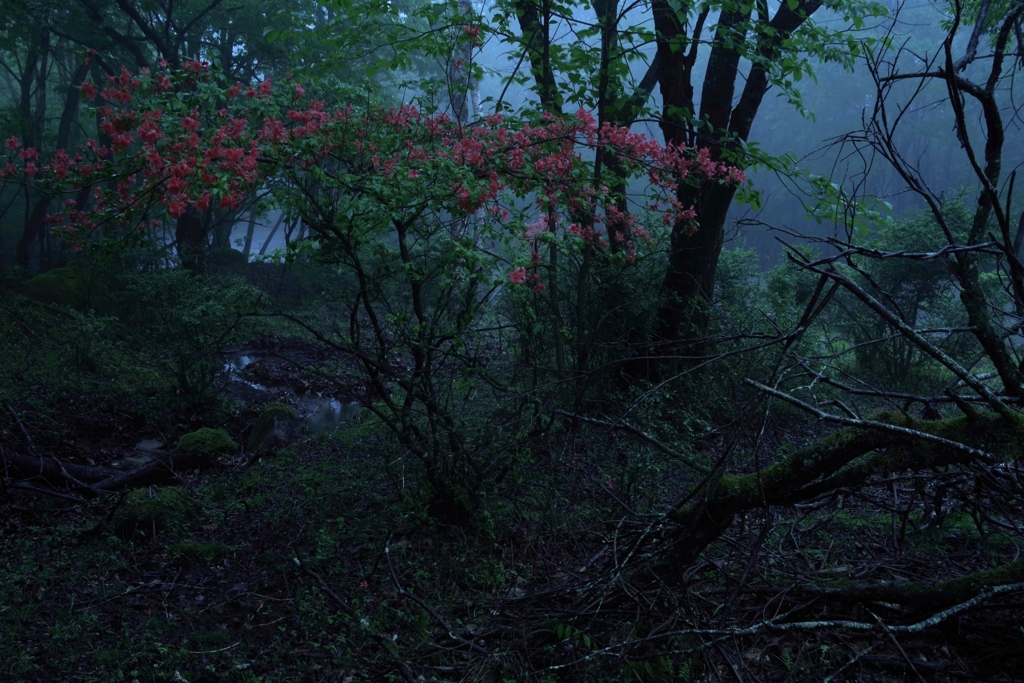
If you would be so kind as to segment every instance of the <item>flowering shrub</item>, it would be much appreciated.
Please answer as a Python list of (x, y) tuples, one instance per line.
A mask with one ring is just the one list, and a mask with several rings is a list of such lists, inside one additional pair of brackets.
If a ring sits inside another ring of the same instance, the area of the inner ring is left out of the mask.
[[(255, 86), (228, 85), (203, 62), (187, 62), (181, 71), (161, 70), (133, 75), (124, 69), (101, 89), (87, 81), (81, 95), (99, 107), (101, 135), (72, 150), (57, 150), (46, 163), (14, 137), (6, 141), (7, 159), (0, 166), (0, 182), (34, 184), (44, 190), (69, 195), (92, 187), (92, 201), (71, 200), (49, 218), (55, 229), (77, 248), (96, 236), (97, 228), (145, 232), (147, 220), (163, 215), (178, 219), (189, 207), (236, 209), (249, 192), (272, 177), (285, 164), (308, 169), (339, 159), (401, 192), (411, 205), (428, 196), (465, 215), (486, 207), (490, 221), (504, 225), (504, 232), (536, 246), (537, 240), (557, 237), (571, 245), (582, 241), (606, 249), (610, 240), (623, 246), (627, 258), (648, 238), (632, 214), (622, 217), (608, 200), (608, 188), (594, 180), (582, 153), (601, 147), (614, 153), (629, 177), (646, 176), (651, 196), (646, 208), (661, 212), (666, 225), (694, 219), (694, 210), (674, 200), (677, 183), (711, 179), (742, 183), (741, 170), (711, 160), (706, 150), (667, 147), (627, 129), (606, 124), (600, 128), (585, 109), (565, 120), (545, 114), (539, 122), (507, 121), (498, 114), (466, 127), (442, 114), (427, 116), (414, 107), (356, 112), (350, 107), (328, 111), (324, 102), (309, 96), (302, 85), (292, 82), (275, 89), (268, 78)], [(513, 198), (533, 197), (530, 210), (512, 211)], [(601, 226), (606, 219), (618, 227), (610, 236)], [(444, 188), (435, 185), (442, 174), (451, 179)], [(532, 257), (527, 269), (536, 270), (539, 264)]]
[[(377, 403), (369, 407), (394, 430), (404, 449), (422, 460), (432, 492), (451, 508), (470, 509), (481, 482), (467, 482), (472, 450), (462, 441), (465, 430), (448, 379), (482, 371), (485, 345), (477, 331), (485, 304), (502, 285), (546, 298), (557, 313), (558, 254), (577, 255), (599, 250), (627, 266), (651, 240), (634, 215), (621, 212), (586, 156), (598, 152), (613, 155), (626, 178), (643, 178), (650, 189), (643, 208), (661, 212), (666, 224), (695, 219), (693, 209), (675, 202), (679, 182), (743, 182), (742, 172), (711, 160), (706, 152), (666, 146), (623, 128), (600, 125), (584, 110), (563, 119), (546, 113), (535, 120), (509, 120), (496, 114), (466, 126), (442, 114), (429, 115), (410, 105), (391, 109), (332, 107), (298, 82), (229, 85), (205, 64), (191, 61), (181, 71), (123, 72), (100, 88), (87, 82), (81, 92), (99, 106), (101, 136), (74, 150), (60, 151), (44, 163), (14, 139), (7, 141), (7, 161), (0, 171), (0, 181), (27, 183), (71, 197), (48, 220), (73, 247), (146, 236), (153, 219), (185, 219), (197, 212), (235, 209), (256, 187), (270, 187), (278, 203), (303, 218), (319, 246), (320, 257), (339, 264), (355, 276), (358, 291), (337, 293), (349, 320), (348, 330), (320, 336), (355, 357), (363, 366)], [(557, 314), (548, 324), (563, 329)]]

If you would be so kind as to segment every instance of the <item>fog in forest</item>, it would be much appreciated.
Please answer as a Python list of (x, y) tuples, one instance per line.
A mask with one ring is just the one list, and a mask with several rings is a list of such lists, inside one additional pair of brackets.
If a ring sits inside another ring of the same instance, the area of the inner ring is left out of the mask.
[(751, 683), (1021, 681), (1024, 664), (1024, 264), (1024, 0), (592, 0), (3, 0), (0, 20), (0, 683), (74, 682)]

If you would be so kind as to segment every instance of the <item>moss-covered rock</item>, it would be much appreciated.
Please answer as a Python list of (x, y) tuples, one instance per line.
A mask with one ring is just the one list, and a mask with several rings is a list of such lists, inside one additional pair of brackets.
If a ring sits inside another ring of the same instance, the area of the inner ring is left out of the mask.
[(139, 489), (132, 491), (116, 511), (112, 520), (114, 530), (121, 539), (129, 540), (137, 536), (150, 537), (154, 531), (173, 531), (183, 528), (198, 511), (198, 506), (184, 489), (174, 487)]
[(90, 273), (76, 268), (57, 268), (33, 277), (24, 286), (23, 291), (26, 296), (42, 303), (71, 306), (80, 310), (104, 309), (110, 302), (109, 292), (103, 283)]
[(287, 446), (293, 439), (295, 410), (292, 406), (281, 403), (271, 403), (266, 406), (250, 431), (248, 442), (249, 451), (260, 452), (278, 450)]
[(178, 451), (198, 456), (204, 459), (215, 460), (220, 454), (236, 454), (239, 448), (224, 429), (202, 428), (194, 432), (185, 435), (180, 438), (177, 447)]

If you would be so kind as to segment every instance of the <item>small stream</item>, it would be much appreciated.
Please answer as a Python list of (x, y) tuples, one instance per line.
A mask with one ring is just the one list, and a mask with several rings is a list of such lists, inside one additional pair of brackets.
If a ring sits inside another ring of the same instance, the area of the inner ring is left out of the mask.
[(223, 369), (228, 379), (228, 393), (238, 399), (252, 403), (282, 400), (295, 406), (297, 418), (314, 433), (326, 432), (347, 426), (358, 415), (362, 406), (360, 402), (355, 400), (341, 400), (335, 397), (315, 395), (309, 393), (297, 394), (291, 386), (276, 386), (272, 389), (261, 383), (252, 381), (244, 371), (251, 365), (257, 362), (266, 360), (254, 352), (236, 352), (226, 356)]
[(244, 384), (257, 391), (268, 392), (270, 391), (262, 384), (251, 382), (241, 372), (255, 360), (251, 356), (242, 354), (231, 358), (223, 366), (224, 371), (228, 376), (230, 382), (236, 382)]

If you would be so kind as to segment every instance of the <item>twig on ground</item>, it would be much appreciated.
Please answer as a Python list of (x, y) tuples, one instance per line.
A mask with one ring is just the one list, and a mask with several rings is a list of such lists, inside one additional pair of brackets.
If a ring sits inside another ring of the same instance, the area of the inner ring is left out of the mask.
[(416, 683), (416, 678), (407, 664), (398, 656), (396, 645), (392, 639), (371, 629), (368, 620), (357, 612), (351, 605), (334, 591), (330, 587), (322, 576), (308, 568), (296, 555), (292, 560), (301, 571), (315, 580), (319, 589), (359, 625), (365, 633), (381, 645), (383, 650), (391, 657), (402, 676), (409, 683)]
[(390, 553), (390, 536), (385, 545), (384, 552), (393, 584), (400, 595), (413, 601), (431, 615), (435, 621), (439, 624), (452, 639), (480, 654), (490, 655), (489, 651), (476, 643), (457, 634), (447, 623), (441, 615), (423, 600), (403, 587), (400, 582), (393, 564)]

